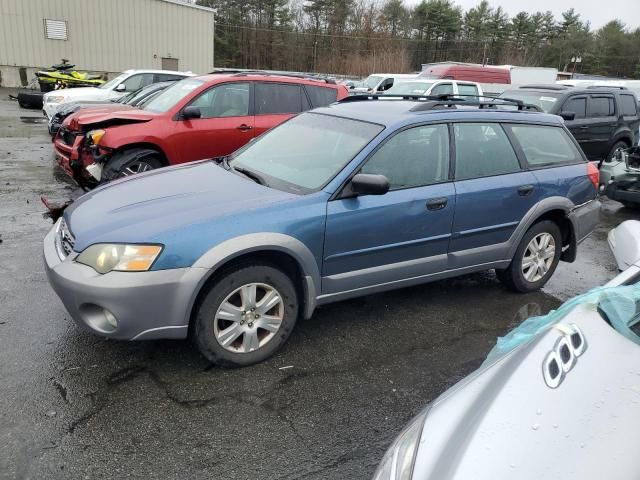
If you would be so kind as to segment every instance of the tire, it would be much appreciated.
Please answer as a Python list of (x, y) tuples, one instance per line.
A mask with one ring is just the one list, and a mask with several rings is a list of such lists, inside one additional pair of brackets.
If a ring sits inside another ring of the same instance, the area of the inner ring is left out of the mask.
[(43, 105), (43, 94), (39, 92), (33, 91), (22, 91), (18, 93), (17, 97), (20, 107), (28, 109), (42, 109)]
[[(617, 150), (622, 149), (628, 149), (629, 145), (624, 141), (619, 141), (614, 144), (609, 153), (607, 156), (606, 161), (608, 163), (612, 161), (614, 157)], [(602, 164), (601, 160), (598, 165), (598, 168), (600, 168)]]
[[(247, 264), (225, 272), (213, 282), (204, 295), (196, 311), (193, 328), (193, 337), (200, 351), (208, 360), (217, 365), (231, 368), (247, 366), (261, 362), (275, 354), (287, 341), (295, 325), (298, 316), (299, 304), (295, 287), (291, 279), (282, 271), (272, 266), (259, 264)], [(269, 329), (260, 328), (259, 324), (269, 325)], [(263, 323), (268, 314), (271, 323)], [(252, 302), (251, 285), (255, 288)], [(268, 306), (261, 306), (262, 301), (267, 301)], [(265, 300), (268, 296), (272, 301)]]
[(133, 148), (124, 151), (113, 156), (106, 164), (102, 174), (101, 183), (105, 183), (115, 179), (124, 177), (162, 167), (163, 163), (161, 155), (155, 150), (146, 148)]
[[(560, 229), (555, 222), (546, 220), (535, 224), (526, 232), (517, 249), (510, 265), (502, 270), (496, 270), (497, 278), (510, 289), (515, 291), (524, 293), (538, 290), (544, 286), (553, 274), (560, 259), (562, 248), (562, 238)], [(546, 241), (548, 246), (553, 246), (553, 253), (551, 257), (542, 257), (535, 260), (529, 268), (524, 267), (525, 254), (529, 257), (533, 256), (532, 248), (536, 251), (541, 242)]]

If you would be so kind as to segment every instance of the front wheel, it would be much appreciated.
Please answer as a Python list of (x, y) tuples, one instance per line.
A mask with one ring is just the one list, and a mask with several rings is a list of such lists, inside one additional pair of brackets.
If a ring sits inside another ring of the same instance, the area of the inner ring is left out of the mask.
[(246, 366), (261, 362), (274, 354), (286, 343), (296, 322), (299, 308), (296, 290), (290, 278), (283, 271), (268, 265), (249, 264), (251, 265), (241, 266), (224, 274), (210, 287), (197, 309), (193, 333), (200, 352), (209, 360), (218, 365), (228, 367), (237, 367)]
[(107, 182), (118, 178), (122, 178), (162, 167), (163, 163), (160, 154), (156, 151), (152, 149), (140, 148), (133, 148), (114, 155), (105, 165), (102, 175), (101, 182)]
[(496, 271), (499, 280), (512, 290), (525, 293), (537, 290), (543, 287), (553, 274), (559, 261), (562, 249), (562, 238), (560, 230), (556, 223), (549, 221), (542, 221), (534, 225), (526, 232), (519, 245), (510, 265), (505, 269)]

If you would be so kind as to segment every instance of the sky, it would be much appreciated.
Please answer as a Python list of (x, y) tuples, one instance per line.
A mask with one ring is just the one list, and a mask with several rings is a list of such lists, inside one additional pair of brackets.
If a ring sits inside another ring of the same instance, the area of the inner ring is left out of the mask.
[[(594, 30), (612, 20), (617, 19), (623, 22), (628, 28), (633, 29), (640, 27), (640, 0), (534, 0), (489, 0), (490, 6), (495, 7), (500, 6), (511, 16), (523, 11), (533, 12), (550, 10), (557, 18), (561, 18), (561, 13), (572, 7), (580, 15), (583, 21), (588, 20)], [(458, 5), (467, 10), (477, 5), (481, 0), (452, 0)], [(407, 4), (417, 4), (421, 0), (407, 0)]]

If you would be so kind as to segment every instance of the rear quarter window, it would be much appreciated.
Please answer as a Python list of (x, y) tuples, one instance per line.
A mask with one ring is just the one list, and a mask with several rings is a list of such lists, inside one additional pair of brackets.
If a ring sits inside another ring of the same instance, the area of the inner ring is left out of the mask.
[(337, 101), (337, 89), (326, 87), (313, 86), (309, 85), (305, 85), (304, 87), (308, 94), (313, 108), (324, 106), (326, 106)]
[(621, 103), (621, 109), (624, 116), (637, 116), (637, 103), (636, 98), (632, 95), (620, 94)]
[(510, 125), (509, 127), (513, 135), (523, 151), (528, 164), (533, 167), (549, 166), (582, 162), (583, 158), (578, 149), (569, 137), (563, 128), (550, 126), (526, 125)]

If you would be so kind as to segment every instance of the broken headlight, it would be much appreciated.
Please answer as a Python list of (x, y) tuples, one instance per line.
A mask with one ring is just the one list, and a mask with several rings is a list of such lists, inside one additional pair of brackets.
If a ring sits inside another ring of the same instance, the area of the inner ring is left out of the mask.
[(86, 137), (89, 141), (90, 144), (94, 145), (98, 145), (99, 143), (102, 139), (106, 132), (106, 131), (102, 129), (98, 129), (96, 130), (92, 130), (88, 132), (87, 131)]
[(139, 272), (149, 270), (156, 259), (162, 250), (162, 246), (158, 245), (94, 244), (87, 248), (77, 256), (76, 261), (77, 262), (91, 267), (99, 273), (103, 274), (113, 271)]

